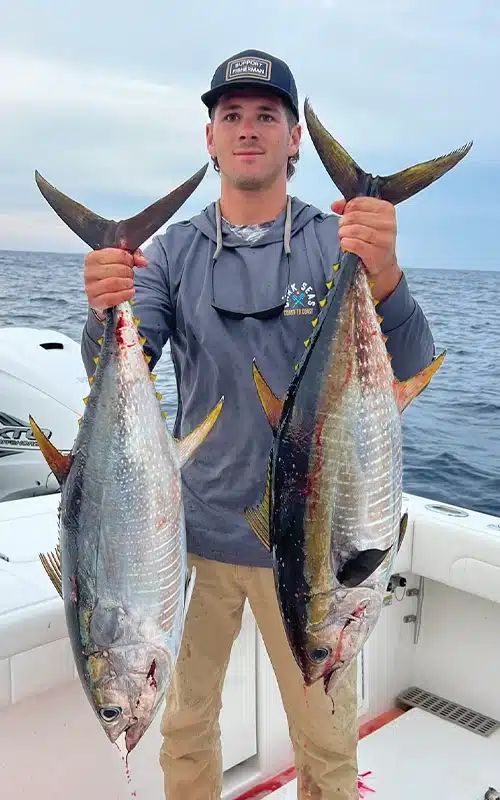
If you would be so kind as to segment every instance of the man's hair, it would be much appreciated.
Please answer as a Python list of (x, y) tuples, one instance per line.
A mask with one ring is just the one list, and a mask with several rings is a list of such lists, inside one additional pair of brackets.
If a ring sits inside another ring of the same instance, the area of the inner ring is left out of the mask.
[[(283, 102), (284, 108), (290, 132), (298, 123), (295, 113), (289, 105), (285, 102)], [(295, 164), (299, 161), (300, 155), (299, 149), (296, 154), (288, 158), (287, 169), (287, 180), (291, 179), (295, 173)], [(211, 156), (215, 172), (221, 172), (218, 163), (217, 158)], [(216, 103), (210, 112), (210, 119), (212, 123), (214, 122)]]

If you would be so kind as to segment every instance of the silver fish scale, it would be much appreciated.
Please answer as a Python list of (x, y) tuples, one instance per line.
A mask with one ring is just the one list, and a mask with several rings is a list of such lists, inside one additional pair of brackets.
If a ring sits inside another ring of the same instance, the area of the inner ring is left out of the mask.
[[(144, 380), (145, 372), (150, 375), (140, 346), (118, 346), (113, 342), (108, 353), (104, 344), (102, 359), (110, 358), (100, 386), (96, 385), (95, 406), (83, 430), (80, 445), (87, 439), (88, 453), (81, 477), (81, 512), (78, 517), (76, 534), (81, 544), (78, 548), (78, 584), (86, 583), (90, 594), (108, 608), (122, 608), (128, 615), (132, 613), (140, 625), (156, 621), (158, 637), (169, 631), (182, 610), (181, 598), (187, 569), (183, 559), (184, 518), (182, 514), (180, 477), (177, 455), (165, 426), (152, 383)], [(92, 575), (95, 581), (94, 587), (87, 584)]]
[(385, 550), (394, 543), (400, 525), (402, 480), (401, 422), (394, 396), (393, 384), (394, 378), (376, 318), (376, 314), (366, 278), (360, 267), (347, 303), (343, 305), (336, 336), (332, 344), (329, 374), (323, 379), (327, 388), (321, 440), (322, 458), (322, 492), (327, 491), (330, 501), (322, 507), (330, 516), (332, 558), (336, 566), (341, 567), (355, 552), (373, 548)]

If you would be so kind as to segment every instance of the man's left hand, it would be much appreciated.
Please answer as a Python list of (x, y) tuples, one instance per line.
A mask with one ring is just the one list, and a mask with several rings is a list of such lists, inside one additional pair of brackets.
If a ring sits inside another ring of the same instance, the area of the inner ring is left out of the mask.
[(333, 212), (342, 215), (339, 221), (339, 237), (342, 250), (354, 253), (362, 260), (372, 286), (372, 296), (381, 302), (392, 293), (401, 279), (402, 272), (398, 264), (395, 250), (397, 229), (395, 209), (392, 204), (379, 198), (357, 197), (347, 202), (343, 200), (334, 202), (331, 207)]

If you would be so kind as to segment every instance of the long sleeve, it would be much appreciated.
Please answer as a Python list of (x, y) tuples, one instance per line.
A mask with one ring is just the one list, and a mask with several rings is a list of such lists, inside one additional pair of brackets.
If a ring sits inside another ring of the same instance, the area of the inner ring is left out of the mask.
[(377, 311), (382, 318), (381, 329), (388, 338), (386, 345), (388, 351), (392, 357), (391, 365), (397, 380), (407, 380), (430, 364), (435, 354), (435, 347), (433, 337), (427, 320), (420, 306), (410, 293), (404, 273), (398, 285), (391, 295), (377, 306)]

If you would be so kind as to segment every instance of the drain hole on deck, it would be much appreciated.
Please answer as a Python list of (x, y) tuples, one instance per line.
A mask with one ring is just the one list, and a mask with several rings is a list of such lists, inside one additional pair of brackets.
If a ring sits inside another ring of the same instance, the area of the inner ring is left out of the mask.
[(500, 728), (500, 721), (496, 720), (427, 691), (416, 687), (410, 687), (397, 696), (397, 703), (402, 706), (419, 708), (451, 722), (479, 735), (487, 737)]

